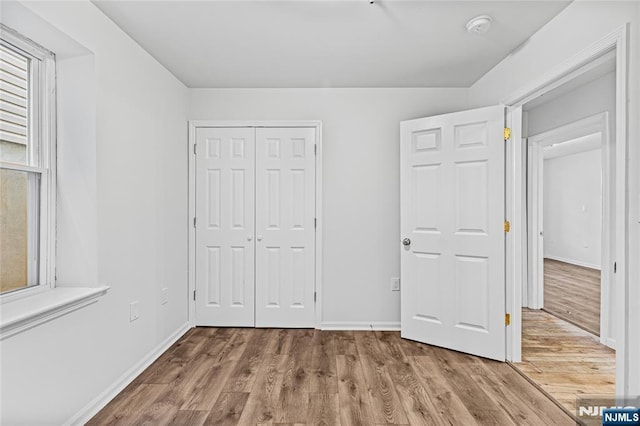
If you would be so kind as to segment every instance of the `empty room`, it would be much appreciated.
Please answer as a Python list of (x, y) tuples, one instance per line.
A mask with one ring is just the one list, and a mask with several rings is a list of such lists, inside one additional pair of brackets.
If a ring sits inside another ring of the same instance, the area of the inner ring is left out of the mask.
[(570, 425), (635, 419), (640, 410), (640, 1), (537, 1), (321, 0), (191, 1), (6, 1), (0, 2), (0, 419), (1, 425), (206, 424), (445, 425)]

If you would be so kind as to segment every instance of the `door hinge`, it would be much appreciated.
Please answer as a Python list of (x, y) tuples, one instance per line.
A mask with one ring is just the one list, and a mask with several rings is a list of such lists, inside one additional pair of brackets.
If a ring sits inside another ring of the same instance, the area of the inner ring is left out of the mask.
[(510, 233), (510, 222), (506, 220), (505, 219), (504, 226), (504, 232), (508, 233), (509, 231)]
[(193, 227), (196, 228), (196, 217), (194, 217), (193, 220)]
[(314, 218), (314, 228), (317, 229), (317, 218)]
[(197, 153), (197, 144), (194, 143), (193, 148), (193, 154), (196, 155)]
[(316, 302), (317, 298), (317, 294), (314, 290), (314, 302)]
[(510, 318), (510, 314), (509, 313), (505, 313), (505, 325), (508, 326), (509, 326), (511, 322)]
[(511, 135), (511, 129), (507, 127), (505, 127), (504, 130), (504, 140), (507, 141), (510, 139)]
[(314, 155), (317, 155), (317, 144), (314, 144)]
[(194, 289), (193, 294), (193, 299), (195, 302), (196, 298), (196, 292)]
[(614, 262), (613, 269), (613, 270), (614, 275), (617, 271), (617, 262)]

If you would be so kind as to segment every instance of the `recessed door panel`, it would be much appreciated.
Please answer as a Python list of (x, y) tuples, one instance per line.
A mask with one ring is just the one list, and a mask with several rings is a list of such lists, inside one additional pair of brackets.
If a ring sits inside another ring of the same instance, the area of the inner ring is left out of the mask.
[(221, 285), (220, 254), (220, 247), (207, 247), (206, 284), (206, 297), (208, 305), (219, 307), (221, 303), (220, 290)]
[(292, 285), (291, 292), (291, 308), (304, 308), (306, 299), (305, 294), (307, 290), (305, 283), (306, 255), (304, 247), (292, 247), (290, 252), (291, 258), (291, 281)]
[(413, 254), (416, 266), (415, 270), (416, 274), (413, 279), (418, 280), (420, 284), (417, 289), (417, 296), (414, 300), (415, 306), (410, 307), (413, 314), (413, 319), (419, 321), (424, 321), (441, 324), (442, 320), (442, 307), (439, 303), (441, 296), (441, 290), (438, 284), (441, 278), (441, 267), (442, 257), (440, 253), (427, 253), (414, 251)]
[(266, 258), (264, 263), (266, 279), (262, 281), (266, 284), (266, 289), (267, 295), (266, 306), (270, 308), (279, 308), (281, 304), (281, 300), (280, 296), (281, 290), (280, 288), (281, 284), (281, 264), (280, 247), (267, 247), (264, 255)]
[(441, 141), (441, 131), (438, 127), (437, 129), (428, 129), (415, 132), (412, 135), (412, 148), (414, 153), (429, 152), (436, 152), (440, 151)]
[(454, 126), (454, 144), (457, 149), (473, 148), (478, 147), (487, 147), (488, 129), (487, 122), (483, 121), (478, 123), (472, 123), (457, 125)]
[(440, 224), (439, 200), (442, 198), (440, 192), (443, 188), (443, 183), (441, 179), (441, 169), (440, 164), (421, 164), (412, 166), (412, 177), (414, 190), (413, 201), (414, 210), (413, 213), (415, 228), (415, 232), (439, 232)]
[(248, 254), (245, 247), (231, 247), (231, 265), (232, 269), (231, 288), (231, 306), (236, 307), (243, 307), (245, 303), (246, 273), (247, 268), (252, 265), (247, 265), (246, 259)]
[(246, 229), (246, 225), (247, 215), (253, 216), (246, 209), (246, 195), (251, 189), (247, 187), (247, 183), (245, 177), (246, 171), (243, 169), (233, 169), (231, 172), (231, 188), (230, 188), (232, 200), (231, 205), (231, 223), (232, 229), (241, 231)]
[(220, 184), (221, 172), (218, 168), (214, 170), (207, 170), (206, 173), (207, 180), (206, 181), (207, 188), (206, 189), (206, 194), (207, 200), (203, 201), (208, 202), (207, 211), (208, 222), (207, 225), (209, 229), (219, 229), (221, 225), (221, 204), (220, 206), (221, 191)]
[(306, 209), (306, 171), (303, 169), (293, 169), (291, 172), (291, 219), (291, 230), (304, 230), (305, 222), (305, 218), (307, 214)]
[(490, 190), (488, 187), (488, 172), (487, 167), (488, 163), (485, 159), (479, 161), (475, 161), (455, 163), (455, 178), (453, 190), (455, 194), (455, 232), (459, 234), (463, 233), (484, 235), (488, 235), (488, 194)]
[(262, 207), (266, 208), (267, 224), (267, 229), (272, 230), (279, 230), (281, 227), (281, 216), (280, 212), (281, 206), (281, 170), (277, 169), (270, 169), (265, 171), (265, 177), (266, 177), (264, 190), (267, 204)]
[(489, 266), (489, 260), (485, 257), (480, 257), (457, 255), (455, 257), (455, 289), (456, 317), (454, 322), (456, 327), (468, 328), (474, 331), (484, 332), (488, 332), (489, 328), (488, 304), (489, 286), (488, 278)]

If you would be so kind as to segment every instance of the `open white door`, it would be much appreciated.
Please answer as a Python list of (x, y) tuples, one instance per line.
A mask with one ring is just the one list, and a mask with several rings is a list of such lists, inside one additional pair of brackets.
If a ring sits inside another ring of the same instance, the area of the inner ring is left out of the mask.
[(401, 332), (402, 337), (484, 357), (504, 361), (506, 356), (505, 337), (505, 206), (504, 121), (504, 107), (491, 107), (401, 122), (401, 233), (403, 239), (401, 253), (401, 274), (402, 280), (401, 309), (402, 313)]

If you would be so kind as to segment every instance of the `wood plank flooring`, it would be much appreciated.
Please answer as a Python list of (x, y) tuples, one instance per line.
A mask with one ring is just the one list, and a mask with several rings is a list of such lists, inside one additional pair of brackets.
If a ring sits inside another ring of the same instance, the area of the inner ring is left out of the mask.
[(600, 301), (601, 297), (600, 286), (601, 275), (599, 270), (584, 267), (549, 259), (544, 259), (544, 309), (556, 316), (582, 328), (599, 337), (600, 332)]
[(269, 329), (194, 328), (187, 333), (91, 420), (88, 425), (116, 424), (230, 425), (285, 424), (312, 425), (370, 425), (385, 424), (408, 425), (573, 425), (573, 420), (508, 364), (483, 359), (402, 339), (398, 332), (337, 332), (313, 330)]
[(575, 413), (576, 396), (581, 395), (615, 395), (615, 351), (599, 343), (599, 338), (544, 311), (523, 309), (522, 352), (522, 363), (513, 364), (571, 412)]

